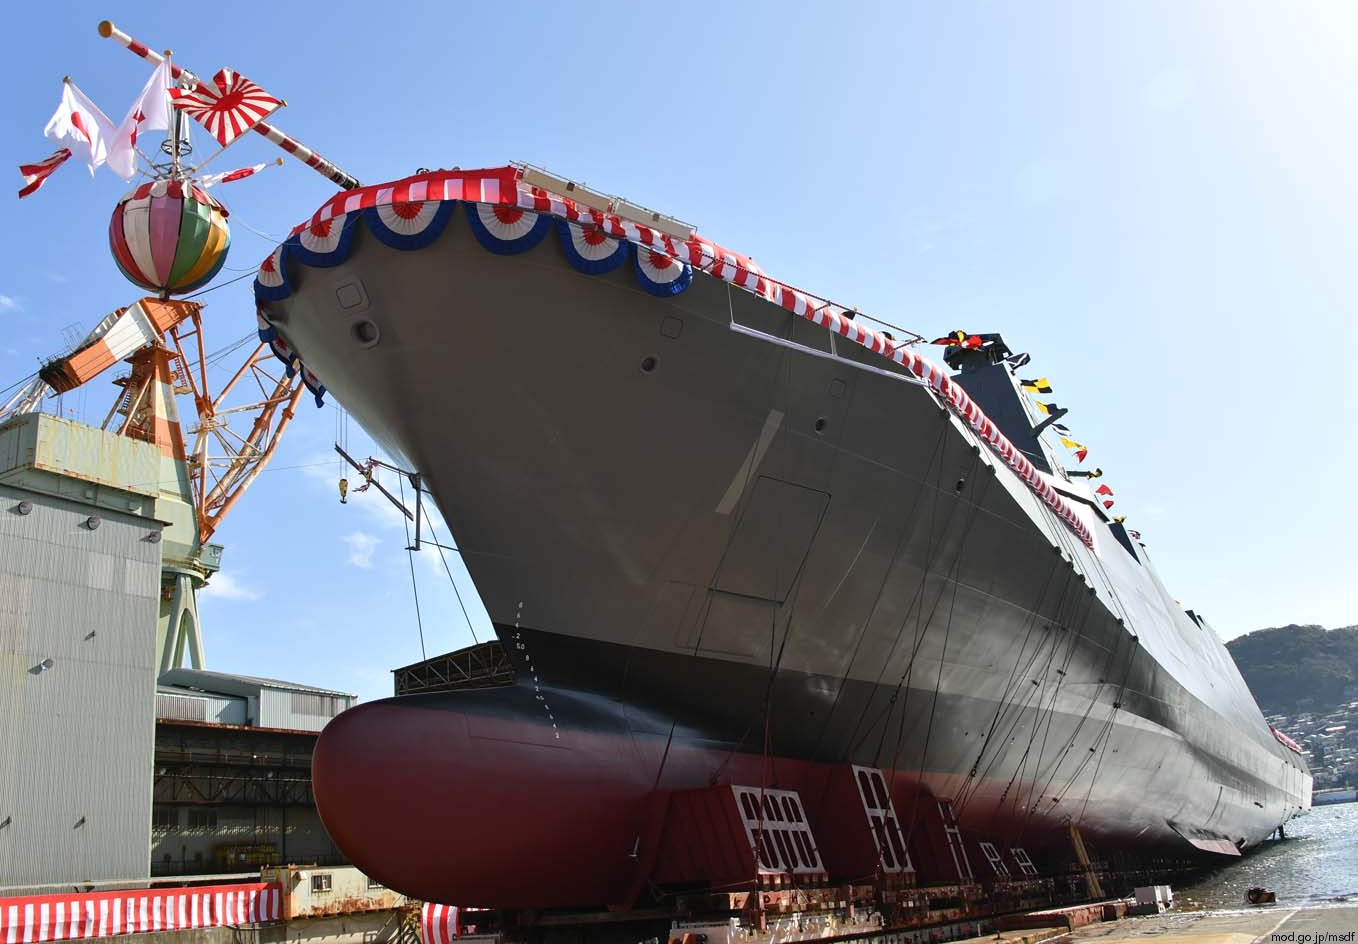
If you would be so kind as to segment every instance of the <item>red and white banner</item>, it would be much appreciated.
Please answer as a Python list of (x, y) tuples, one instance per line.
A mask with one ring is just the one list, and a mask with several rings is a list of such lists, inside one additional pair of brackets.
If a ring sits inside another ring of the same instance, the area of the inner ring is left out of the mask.
[(422, 907), (421, 926), (421, 944), (449, 944), (462, 935), (460, 919), (460, 909), (455, 906), (426, 903)]
[(7, 944), (43, 944), (54, 941), (97, 938), (134, 933), (248, 925), (280, 921), (281, 887), (277, 882), (230, 885), (215, 885), (187, 888), (154, 889), (0, 898), (0, 942)]
[(68, 159), (73, 155), (69, 148), (62, 148), (40, 162), (19, 165), (19, 170), (25, 181), (25, 186), (17, 192), (20, 199), (30, 195), (42, 187), (48, 177)]
[(202, 81), (194, 90), (174, 89), (170, 91), (174, 106), (195, 119), (225, 147), (283, 104), (251, 81), (229, 69), (223, 68), (214, 76), (211, 84)]
[(217, 184), (232, 182), (252, 176), (268, 167), (270, 163), (262, 163), (236, 169), (231, 171), (204, 175), (195, 178), (196, 182), (205, 189)]

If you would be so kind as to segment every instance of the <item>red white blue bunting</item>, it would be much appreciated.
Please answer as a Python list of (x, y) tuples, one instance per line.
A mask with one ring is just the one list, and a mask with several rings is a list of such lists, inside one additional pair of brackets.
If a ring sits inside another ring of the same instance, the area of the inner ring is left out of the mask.
[[(1000, 431), (944, 369), (882, 333), (858, 322), (843, 308), (765, 276), (751, 258), (736, 254), (692, 233), (686, 240), (622, 218), (579, 206), (570, 199), (524, 184), (516, 167), (469, 171), (434, 171), (400, 181), (345, 191), (329, 199), (309, 221), (296, 227), (288, 243), (301, 261), (314, 265), (336, 265), (347, 252), (347, 236), (360, 210), (407, 201), (436, 200), (469, 202), (468, 217), (479, 242), (490, 251), (507, 255), (527, 251), (539, 243), (553, 220), (577, 225), (562, 228), (562, 248), (581, 271), (608, 271), (626, 260), (630, 242), (638, 253), (652, 248), (686, 265), (754, 293), (780, 307), (902, 365), (918, 382), (934, 391), (1087, 546), (1094, 547), (1092, 531), (1075, 510)], [(255, 284), (260, 305), (287, 297), (289, 290), (270, 296), (286, 286), (282, 263), (287, 256), (272, 257), (277, 277), (263, 268)], [(300, 361), (281, 336), (270, 343), (292, 372)], [(644, 287), (649, 274), (638, 259), (636, 269)], [(307, 232), (318, 247), (305, 247), (299, 238)], [(323, 233), (316, 231), (324, 223), (334, 224)], [(324, 242), (337, 239), (332, 248)]]
[(275, 333), (275, 337), (268, 342), (271, 350), (276, 357), (284, 363), (286, 375), (292, 377), (301, 363), (295, 350), (286, 339)]
[(441, 235), (452, 215), (456, 205), (456, 201), (407, 201), (370, 207), (363, 210), (363, 217), (368, 230), (382, 242), (392, 248), (405, 251), (420, 249), (430, 244)]
[(347, 259), (358, 214), (324, 220), (315, 220), (294, 235), (288, 240), (289, 252), (298, 260), (312, 267), (332, 267), (340, 264)]
[(267, 320), (264, 308), (257, 308), (257, 329), (259, 341), (267, 343), (278, 337), (277, 329)]
[(663, 252), (637, 245), (633, 247), (635, 271), (640, 284), (645, 291), (658, 297), (672, 297), (684, 291), (692, 283), (693, 271), (689, 264), (682, 262)]
[(593, 275), (603, 274), (615, 270), (628, 259), (629, 244), (623, 240), (606, 235), (601, 228), (591, 225), (583, 226), (578, 223), (558, 219), (557, 224), (563, 250), (567, 258), (578, 271)]
[(258, 303), (283, 300), (292, 294), (292, 289), (287, 277), (286, 269), (288, 248), (288, 242), (278, 245), (274, 250), (260, 265), (254, 283), (254, 292)]
[(326, 389), (314, 372), (302, 365), (301, 370), (302, 380), (307, 389), (312, 393), (318, 408), (323, 406)]
[(517, 207), (476, 203), (468, 206), (468, 217), (474, 234), (484, 248), (496, 254), (511, 255), (522, 253), (535, 248), (549, 232), (552, 222), (550, 217)]

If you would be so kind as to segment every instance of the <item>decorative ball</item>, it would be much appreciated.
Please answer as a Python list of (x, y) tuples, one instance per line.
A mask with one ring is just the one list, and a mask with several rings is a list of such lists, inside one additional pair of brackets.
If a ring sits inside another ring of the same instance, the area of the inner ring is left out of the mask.
[(116, 204), (110, 223), (109, 238), (111, 251), (122, 274), (133, 283), (149, 291), (169, 295), (188, 293), (207, 284), (221, 269), (229, 250), (230, 238), (226, 208), (199, 186), (188, 180), (157, 180), (140, 185)]

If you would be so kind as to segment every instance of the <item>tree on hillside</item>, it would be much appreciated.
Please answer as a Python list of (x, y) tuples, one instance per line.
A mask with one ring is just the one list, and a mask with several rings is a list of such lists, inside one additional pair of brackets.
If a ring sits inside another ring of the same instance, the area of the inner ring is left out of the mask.
[(1350, 699), (1351, 692), (1358, 686), (1358, 626), (1330, 630), (1314, 625), (1291, 625), (1256, 631), (1228, 642), (1227, 646), (1251, 691), (1265, 712), (1295, 712), (1301, 702), (1322, 711)]

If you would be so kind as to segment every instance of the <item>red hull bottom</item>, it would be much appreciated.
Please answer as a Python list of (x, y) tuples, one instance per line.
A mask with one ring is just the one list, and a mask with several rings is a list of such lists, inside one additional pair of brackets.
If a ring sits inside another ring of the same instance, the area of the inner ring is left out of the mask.
[[(456, 711), (457, 698), (432, 702), (408, 698), (366, 704), (342, 714), (325, 729), (314, 752), (313, 773), (316, 799), (327, 830), (353, 863), (387, 886), (426, 901), (505, 908), (606, 906), (628, 902), (651, 880), (669, 792), (727, 784), (798, 791), (818, 842), (830, 831), (862, 826), (862, 807), (844, 823), (826, 799), (833, 778), (848, 767), (733, 750), (676, 734), (667, 739), (601, 724), (600, 729), (554, 727), (550, 708), (543, 708), (541, 721)], [(899, 770), (884, 772), (920, 881), (955, 882), (960, 879), (938, 822), (938, 797), (955, 797), (970, 783), (957, 809), (973, 840), (991, 840), (1002, 850), (1022, 843), (1033, 855), (1062, 836), (1050, 823), (1028, 823), (1013, 801), (1026, 787)], [(991, 877), (973, 842), (968, 853), (978, 878)], [(863, 874), (839, 875), (827, 856), (831, 880), (864, 879)], [(475, 707), (478, 693), (468, 693), (467, 708)]]

